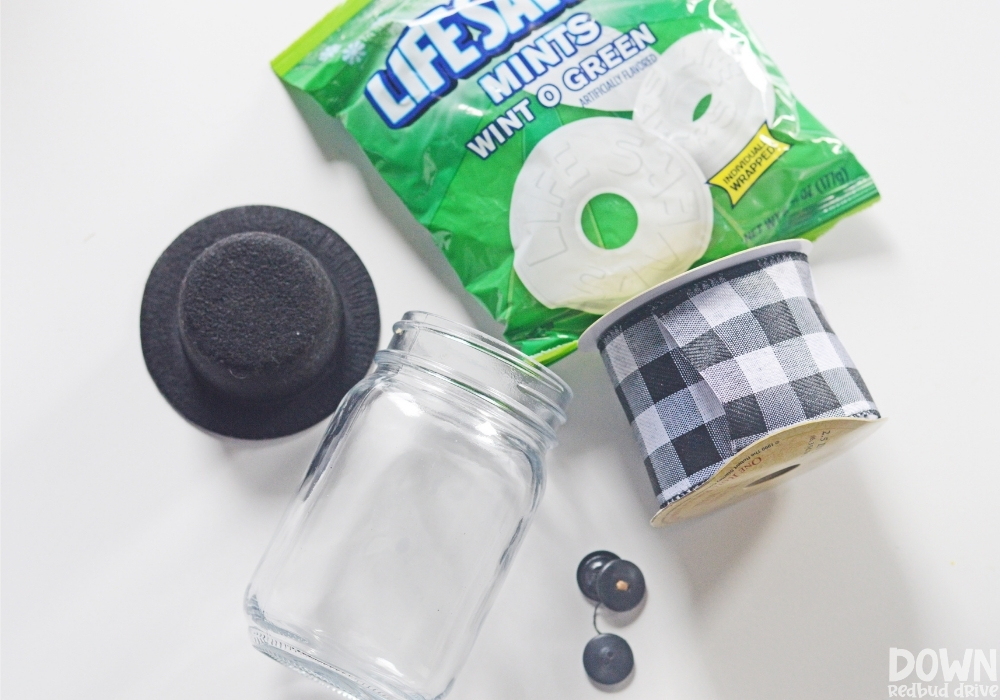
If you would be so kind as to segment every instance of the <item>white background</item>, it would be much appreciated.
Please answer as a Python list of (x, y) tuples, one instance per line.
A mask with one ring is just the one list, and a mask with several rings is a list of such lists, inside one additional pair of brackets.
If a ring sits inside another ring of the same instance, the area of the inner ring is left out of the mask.
[[(285, 441), (256, 444), (213, 438), (188, 425), (163, 401), (146, 372), (139, 347), (138, 312), (146, 274), (167, 244), (196, 219), (230, 206), (264, 202), (303, 211), (339, 230), (367, 264), (380, 296), (384, 343), (394, 319), (414, 307), (491, 328), (436, 249), (338, 125), (319, 119), (312, 132), (267, 62), (329, 9), (329, 0), (241, 1), (4, 0), (2, 13), (3, 693), (6, 698), (179, 698), (312, 700), (334, 696), (250, 649), (240, 607), (244, 588), (322, 433), (322, 425)], [(827, 314), (862, 371), (889, 423), (867, 442), (827, 466), (749, 501), (699, 520), (655, 531), (646, 524), (655, 504), (627, 423), (597, 357), (576, 355), (555, 366), (578, 394), (549, 465), (550, 483), (538, 515), (452, 696), (456, 700), (599, 698), (580, 665), (592, 613), (574, 587), (575, 564), (590, 549), (608, 548), (642, 566), (649, 588), (648, 605), (622, 633), (635, 650), (638, 673), (620, 698), (707, 700), (851, 700), (886, 696), (888, 647), (997, 648), (1000, 644), (1000, 485), (997, 359), (998, 209), (1000, 6), (996, 1), (744, 0), (740, 8), (804, 103), (854, 150), (880, 186), (883, 202), (836, 227), (814, 249), (815, 276)]]

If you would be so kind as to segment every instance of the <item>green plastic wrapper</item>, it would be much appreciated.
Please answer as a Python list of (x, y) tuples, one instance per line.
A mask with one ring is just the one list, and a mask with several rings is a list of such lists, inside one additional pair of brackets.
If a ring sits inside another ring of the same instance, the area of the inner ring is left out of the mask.
[(572, 352), (581, 333), (601, 314), (641, 292), (698, 265), (761, 244), (796, 237), (815, 239), (841, 218), (877, 201), (879, 191), (856, 157), (795, 98), (781, 73), (730, 3), (722, 1), (631, 0), (347, 0), (272, 62), (274, 70), (289, 87), (306, 93), (342, 122), (419, 222), (426, 227), (467, 288), (505, 328), (506, 340), (546, 364)]

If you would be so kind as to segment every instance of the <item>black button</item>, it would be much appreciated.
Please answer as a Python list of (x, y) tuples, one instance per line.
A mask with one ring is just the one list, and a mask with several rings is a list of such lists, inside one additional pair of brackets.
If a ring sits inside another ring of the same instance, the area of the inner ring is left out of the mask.
[(634, 664), (632, 650), (624, 639), (616, 635), (610, 634), (602, 634), (590, 640), (584, 649), (583, 660), (586, 673), (595, 682), (602, 685), (614, 685), (625, 680), (632, 671)]
[(617, 559), (608, 563), (601, 571), (598, 577), (596, 586), (600, 602), (613, 611), (620, 612), (632, 610), (642, 601), (645, 591), (645, 586), (643, 574), (635, 564), (621, 559)]
[(608, 563), (620, 559), (616, 554), (606, 551), (595, 551), (585, 556), (578, 566), (576, 577), (579, 588), (586, 597), (596, 602), (601, 602), (597, 587), (597, 580), (602, 571)]

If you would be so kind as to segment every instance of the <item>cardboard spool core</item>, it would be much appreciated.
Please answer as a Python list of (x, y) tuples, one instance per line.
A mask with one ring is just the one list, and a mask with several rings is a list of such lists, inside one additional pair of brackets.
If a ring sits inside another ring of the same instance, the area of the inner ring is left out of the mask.
[(692, 492), (662, 508), (651, 520), (652, 526), (664, 526), (671, 523), (705, 514), (773, 487), (796, 475), (802, 473), (843, 452), (872, 433), (885, 422), (885, 418), (875, 420), (862, 418), (840, 417), (804, 422), (772, 433), (743, 449), (732, 458), (711, 478)]

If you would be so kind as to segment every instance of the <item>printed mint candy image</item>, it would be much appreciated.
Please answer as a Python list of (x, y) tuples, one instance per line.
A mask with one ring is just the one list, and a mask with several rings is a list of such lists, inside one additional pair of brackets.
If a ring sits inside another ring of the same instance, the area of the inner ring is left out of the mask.
[[(681, 273), (703, 254), (711, 236), (712, 202), (703, 174), (687, 154), (631, 121), (604, 117), (577, 121), (548, 134), (529, 155), (515, 184), (511, 205), (510, 230), (515, 253), (514, 267), (519, 277), (535, 297), (549, 308), (568, 307), (600, 315), (653, 285)], [(611, 249), (595, 245), (586, 234), (581, 214), (591, 200), (606, 193), (621, 196), (635, 209), (638, 225), (626, 244)]]
[(748, 43), (714, 30), (706, 30), (687, 35), (670, 46), (647, 74), (635, 105), (633, 119), (652, 131), (663, 136), (690, 153), (708, 177), (714, 175), (745, 147), (763, 124), (773, 122), (775, 106), (774, 87), (763, 65), (753, 53)]

